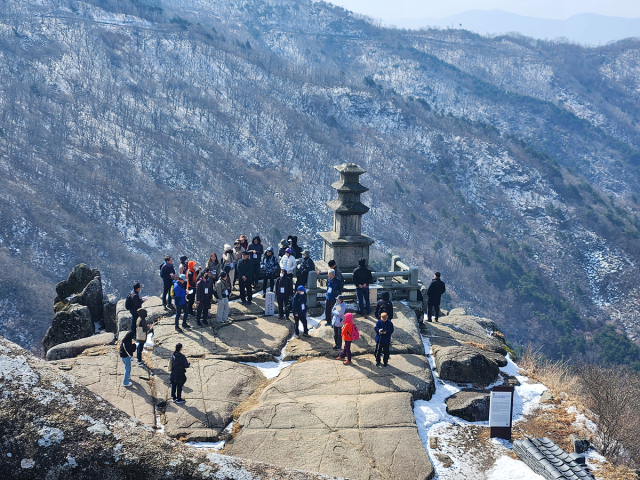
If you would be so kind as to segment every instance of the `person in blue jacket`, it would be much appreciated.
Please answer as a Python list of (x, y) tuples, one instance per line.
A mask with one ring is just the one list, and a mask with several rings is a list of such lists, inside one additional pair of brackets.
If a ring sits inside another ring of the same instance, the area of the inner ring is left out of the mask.
[(301, 285), (297, 288), (297, 292), (292, 301), (292, 311), (294, 315), (295, 329), (295, 334), (299, 339), (299, 322), (301, 322), (303, 326), (303, 336), (308, 337), (307, 310), (307, 299), (305, 287)]
[(335, 274), (335, 270), (331, 269), (328, 272), (327, 287), (325, 309), (325, 320), (327, 326), (331, 326), (332, 316), (332, 311), (334, 304), (335, 306), (337, 296), (341, 294), (342, 288), (342, 283)]
[(182, 324), (183, 328), (192, 328), (187, 324), (188, 306), (186, 296), (186, 290), (185, 286), (186, 278), (186, 274), (180, 274), (179, 278), (173, 282), (173, 287), (176, 304), (175, 329), (178, 333), (184, 331), (179, 326), (179, 321), (180, 315), (183, 311), (184, 313)]
[(376, 366), (380, 366), (380, 360), (381, 354), (384, 354), (383, 361), (383, 366), (386, 367), (388, 363), (389, 355), (389, 351), (391, 336), (394, 330), (394, 327), (386, 312), (383, 312), (381, 315), (374, 328), (376, 335), (375, 339), (376, 343), (375, 355), (376, 359)]

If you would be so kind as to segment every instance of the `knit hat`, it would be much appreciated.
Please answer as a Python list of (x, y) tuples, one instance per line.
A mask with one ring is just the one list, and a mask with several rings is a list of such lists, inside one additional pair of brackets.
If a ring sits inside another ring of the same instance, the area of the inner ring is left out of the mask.
[(345, 323), (353, 323), (353, 314), (351, 313), (346, 313), (345, 316)]
[(304, 286), (300, 285), (299, 287), (298, 285), (297, 291), (300, 291), (304, 293), (306, 292), (306, 290)]
[(224, 250), (226, 251), (232, 249), (232, 246), (228, 244), (225, 244), (224, 246)]
[(287, 248), (286, 251), (286, 253), (292, 254), (293, 252), (294, 251), (290, 248)]
[(308, 257), (310, 256), (310, 254), (309, 250), (307, 250), (305, 249), (302, 253), (303, 256)]
[(273, 253), (274, 251), (273, 247), (268, 247), (265, 252), (266, 254), (266, 252), (270, 252)]

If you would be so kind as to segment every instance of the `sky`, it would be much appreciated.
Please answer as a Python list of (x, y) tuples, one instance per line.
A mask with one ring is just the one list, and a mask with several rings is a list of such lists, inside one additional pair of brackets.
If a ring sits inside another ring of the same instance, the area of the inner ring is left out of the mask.
[(640, 0), (450, 0), (446, 1), (440, 0), (326, 0), (355, 12), (364, 14), (387, 23), (400, 19), (441, 18), (473, 10), (487, 10), (498, 9), (525, 16), (563, 20), (580, 13), (594, 13), (602, 15), (632, 18), (640, 18)]

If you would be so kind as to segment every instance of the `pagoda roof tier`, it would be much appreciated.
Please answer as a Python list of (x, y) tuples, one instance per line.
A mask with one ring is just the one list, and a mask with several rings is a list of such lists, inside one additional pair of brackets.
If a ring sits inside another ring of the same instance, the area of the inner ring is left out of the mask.
[(361, 175), (367, 172), (359, 166), (355, 164), (351, 163), (346, 163), (339, 165), (333, 167), (342, 174), (352, 174)]
[(369, 207), (360, 202), (343, 202), (339, 199), (335, 199), (326, 203), (335, 213), (343, 215), (363, 215), (371, 209)]
[(331, 231), (329, 232), (317, 232), (323, 239), (326, 242), (332, 246), (342, 247), (347, 246), (352, 246), (365, 245), (369, 246), (375, 243), (375, 240), (370, 237), (365, 235), (347, 236), (340, 237), (336, 232)]
[(362, 194), (363, 193), (369, 191), (369, 189), (361, 184), (352, 182), (350, 183), (345, 183), (342, 179), (335, 182), (330, 186), (340, 193)]

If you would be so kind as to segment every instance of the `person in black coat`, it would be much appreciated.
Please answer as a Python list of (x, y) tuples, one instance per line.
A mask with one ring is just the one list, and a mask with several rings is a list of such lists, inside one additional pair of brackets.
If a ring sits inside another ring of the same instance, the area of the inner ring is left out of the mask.
[(315, 264), (310, 257), (310, 253), (308, 250), (304, 250), (302, 254), (303, 257), (300, 265), (298, 269), (298, 273), (296, 281), (296, 288), (301, 285), (306, 286), (308, 281), (308, 276), (311, 271), (315, 270)]
[(382, 312), (386, 312), (389, 320), (393, 320), (393, 304), (390, 300), (390, 296), (389, 292), (382, 292), (382, 299), (378, 301), (375, 311), (375, 315), (376, 319), (380, 320)]
[(162, 301), (164, 309), (172, 308), (172, 300), (170, 295), (169, 297), (170, 290), (173, 283), (175, 273), (175, 269), (173, 265), (173, 260), (171, 256), (167, 255), (165, 258), (165, 262), (162, 266), (160, 270), (160, 275), (163, 281), (163, 288)]
[(298, 245), (298, 241), (297, 236), (291, 235), (289, 235), (287, 239), (288, 242), (294, 253), (295, 260), (296, 259), (300, 259), (302, 256), (302, 248)]
[(288, 321), (289, 319), (289, 310), (288, 306), (289, 300), (293, 292), (293, 284), (291, 278), (287, 274), (286, 270), (282, 269), (280, 275), (276, 282), (275, 286), (279, 312), (279, 319), (285, 319), (285, 314)]
[(355, 283), (358, 302), (358, 314), (365, 314), (365, 304), (366, 306), (366, 313), (367, 315), (371, 313), (369, 290), (369, 285), (374, 282), (371, 272), (366, 265), (366, 259), (363, 257), (359, 259), (359, 265), (353, 272), (353, 283)]
[(131, 325), (130, 331), (135, 332), (136, 325), (138, 317), (138, 310), (142, 307), (143, 301), (140, 295), (141, 288), (142, 288), (140, 283), (135, 283), (133, 289), (129, 294), (130, 300), (130, 306), (129, 310), (132, 316)]
[(250, 259), (253, 265), (253, 280), (254, 286), (257, 290), (258, 286), (260, 277), (260, 267), (262, 256), (264, 253), (264, 247), (259, 236), (255, 236), (252, 240), (251, 244), (249, 244), (247, 250), (250, 254)]
[(249, 257), (250, 252), (246, 251), (242, 251), (242, 259), (238, 262), (237, 269), (241, 302), (242, 305), (252, 305), (252, 288), (254, 271), (252, 262)]
[(131, 329), (124, 337), (120, 345), (119, 352), (121, 359), (124, 364), (124, 370), (123, 387), (130, 387), (133, 385), (130, 381), (131, 367), (131, 359), (134, 354), (136, 350), (135, 337), (135, 332)]
[(375, 354), (376, 362), (376, 366), (380, 366), (381, 355), (383, 355), (383, 366), (388, 366), (389, 352), (391, 337), (394, 330), (393, 323), (389, 320), (386, 312), (382, 312), (381, 317), (377, 322), (374, 328), (376, 335), (375, 339), (376, 343)]
[(435, 314), (435, 322), (437, 322), (440, 315), (440, 310), (441, 296), (445, 293), (446, 289), (445, 283), (440, 278), (442, 273), (438, 272), (435, 272), (434, 277), (427, 290), (428, 301), (427, 310), (428, 322), (432, 322), (432, 310)]
[[(196, 300), (197, 304), (196, 319), (197, 326), (208, 325), (208, 314), (211, 307), (213, 292), (213, 282), (211, 273), (209, 269), (205, 269), (204, 273), (198, 281), (196, 289)], [(202, 316), (202, 324), (200, 320)]]
[(182, 397), (182, 389), (187, 379), (186, 376), (186, 369), (190, 367), (190, 364), (181, 352), (183, 346), (179, 342), (176, 346), (175, 350), (171, 357), (172, 365), (170, 376), (171, 388), (171, 395), (174, 403), (179, 404), (184, 404), (185, 401)]

